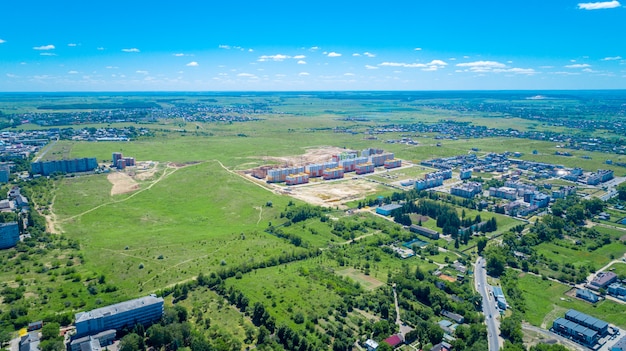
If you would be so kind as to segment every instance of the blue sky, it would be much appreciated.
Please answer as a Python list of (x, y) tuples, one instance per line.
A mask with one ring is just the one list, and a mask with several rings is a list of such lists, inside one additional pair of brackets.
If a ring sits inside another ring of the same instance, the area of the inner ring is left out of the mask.
[(0, 91), (155, 91), (350, 90), (605, 89), (626, 89), (626, 7), (618, 1), (582, 2), (565, 0), (409, 1), (296, 1), (290, 0), (244, 1), (240, 0), (220, 1), (107, 0), (77, 1), (24, 0), (4, 2), (0, 24)]

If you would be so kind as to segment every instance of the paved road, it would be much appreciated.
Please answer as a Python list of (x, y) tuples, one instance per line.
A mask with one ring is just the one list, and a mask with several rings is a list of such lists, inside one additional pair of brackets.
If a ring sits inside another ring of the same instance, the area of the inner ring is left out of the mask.
[(487, 325), (489, 351), (498, 351), (500, 347), (499, 328), (499, 323), (497, 319), (499, 315), (492, 297), (490, 298), (487, 280), (487, 275), (484, 266), (486, 261), (480, 256), (475, 263), (474, 272), (474, 279), (475, 287), (482, 297), (483, 305), (483, 312), (485, 316), (485, 321)]

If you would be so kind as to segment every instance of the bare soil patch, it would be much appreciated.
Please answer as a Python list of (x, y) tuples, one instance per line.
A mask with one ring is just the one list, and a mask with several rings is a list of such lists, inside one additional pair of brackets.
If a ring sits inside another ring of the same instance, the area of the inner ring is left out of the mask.
[(333, 154), (340, 154), (351, 150), (332, 146), (326, 146), (324, 147), (310, 148), (306, 149), (304, 155), (299, 155), (278, 157), (270, 156), (262, 157), (262, 159), (276, 162), (280, 164), (291, 165), (303, 165), (313, 163), (321, 163), (330, 161)]
[(146, 161), (139, 163), (138, 164), (135, 170), (136, 174), (134, 178), (141, 181), (147, 180), (153, 177), (154, 177), (155, 174), (157, 170), (158, 162)]
[(124, 173), (120, 172), (113, 172), (108, 174), (107, 178), (113, 185), (111, 191), (111, 195), (117, 195), (132, 192), (139, 189), (139, 184), (132, 178), (128, 175)]
[(363, 198), (368, 195), (376, 193), (378, 187), (376, 183), (360, 179), (340, 182), (321, 182), (317, 184), (305, 186), (288, 188), (285, 193), (299, 199), (314, 205), (329, 207), (337, 206), (342, 209), (345, 208), (344, 203)]
[(451, 276), (444, 274), (442, 274), (438, 277), (441, 279), (450, 282), (456, 282), (457, 280), (457, 279)]

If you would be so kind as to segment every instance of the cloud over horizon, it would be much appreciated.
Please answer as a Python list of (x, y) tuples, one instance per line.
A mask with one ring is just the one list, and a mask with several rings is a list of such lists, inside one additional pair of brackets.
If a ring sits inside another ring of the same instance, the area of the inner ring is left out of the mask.
[(121, 50), (122, 52), (133, 53), (139, 53), (140, 51), (139, 49), (135, 48), (125, 48)]

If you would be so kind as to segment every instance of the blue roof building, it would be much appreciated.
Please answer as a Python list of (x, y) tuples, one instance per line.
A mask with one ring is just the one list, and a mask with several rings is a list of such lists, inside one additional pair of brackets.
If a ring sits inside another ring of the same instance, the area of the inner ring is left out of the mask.
[(141, 324), (146, 327), (160, 320), (163, 314), (164, 299), (153, 294), (148, 296), (111, 305), (100, 308), (87, 312), (81, 312), (76, 314), (75, 319), (76, 333), (74, 338), (79, 338), (84, 336), (93, 335), (111, 329), (119, 330), (128, 327), (132, 328), (137, 324)]
[(376, 209), (376, 213), (386, 216), (387, 216), (391, 215), (392, 211), (393, 211), (402, 207), (401, 205), (397, 204), (390, 204), (388, 205), (381, 206), (377, 208)]
[(594, 303), (598, 301), (599, 297), (588, 289), (577, 289), (576, 292), (576, 297), (580, 298), (589, 302)]
[(4, 249), (9, 248), (16, 246), (19, 239), (19, 230), (17, 222), (10, 222), (8, 223), (0, 223), (0, 249)]

